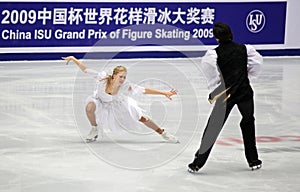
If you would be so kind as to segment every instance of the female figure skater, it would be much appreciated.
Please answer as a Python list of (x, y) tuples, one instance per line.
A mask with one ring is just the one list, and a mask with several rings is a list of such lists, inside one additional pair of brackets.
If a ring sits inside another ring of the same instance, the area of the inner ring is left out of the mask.
[(149, 117), (144, 116), (141, 109), (135, 104), (130, 96), (136, 94), (158, 94), (166, 96), (170, 101), (172, 96), (178, 93), (173, 89), (167, 92), (149, 88), (145, 88), (126, 81), (127, 69), (122, 66), (115, 67), (112, 75), (108, 75), (104, 72), (98, 72), (88, 67), (73, 56), (68, 56), (61, 59), (67, 60), (67, 66), (71, 60), (83, 71), (97, 80), (97, 85), (93, 95), (87, 98), (86, 113), (92, 128), (86, 138), (87, 142), (95, 141), (98, 137), (99, 127), (100, 125), (100, 132), (103, 133), (103, 125), (107, 123), (112, 131), (120, 131), (137, 126), (139, 121), (141, 122), (161, 135), (164, 140), (175, 143), (179, 142), (177, 138), (170, 134), (165, 130), (156, 125)]

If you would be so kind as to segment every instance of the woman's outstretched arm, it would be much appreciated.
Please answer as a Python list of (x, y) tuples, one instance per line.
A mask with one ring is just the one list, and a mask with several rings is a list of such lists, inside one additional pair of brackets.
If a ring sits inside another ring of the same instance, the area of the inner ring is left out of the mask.
[(174, 89), (173, 89), (169, 91), (162, 91), (151, 88), (146, 87), (145, 90), (144, 94), (158, 94), (166, 96), (168, 99), (172, 100), (172, 99), (171, 97), (176, 94), (177, 94), (177, 91)]
[(61, 58), (67, 61), (66, 65), (68, 65), (70, 61), (72, 61), (84, 72), (86, 72), (87, 66), (81, 62), (76, 58), (73, 56), (66, 56), (68, 57), (63, 57)]

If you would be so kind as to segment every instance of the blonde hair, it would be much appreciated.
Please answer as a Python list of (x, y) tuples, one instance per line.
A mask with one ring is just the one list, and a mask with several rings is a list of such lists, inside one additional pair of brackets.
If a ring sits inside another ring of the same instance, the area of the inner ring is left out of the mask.
[(126, 67), (122, 66), (116, 66), (113, 70), (113, 71), (112, 75), (108, 75), (108, 76), (100, 80), (101, 81), (106, 80), (107, 84), (106, 85), (106, 89), (110, 86), (113, 79), (113, 76), (116, 75), (121, 72), (127, 72), (127, 71)]
[(112, 76), (117, 74), (121, 72), (127, 72), (127, 71), (126, 67), (122, 66), (118, 66), (114, 68)]

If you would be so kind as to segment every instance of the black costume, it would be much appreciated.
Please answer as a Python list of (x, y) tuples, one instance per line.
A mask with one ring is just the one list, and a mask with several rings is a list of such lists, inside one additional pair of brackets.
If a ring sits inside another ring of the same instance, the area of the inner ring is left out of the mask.
[(220, 42), (219, 46), (215, 49), (217, 56), (217, 65), (219, 73), (221, 74), (220, 79), (221, 84), (210, 94), (209, 99), (211, 99), (223, 91), (225, 92), (217, 99), (208, 121), (202, 137), (201, 145), (198, 151), (196, 152), (194, 161), (188, 167), (194, 171), (198, 171), (206, 162), (216, 140), (233, 107), (237, 105), (239, 111), (242, 116), (242, 119), (240, 125), (243, 137), (246, 158), (250, 167), (262, 164), (258, 157), (255, 138), (255, 126), (253, 92), (248, 77), (248, 70), (247, 66), (248, 62), (247, 49), (245, 45), (236, 43), (230, 40), (224, 42)]

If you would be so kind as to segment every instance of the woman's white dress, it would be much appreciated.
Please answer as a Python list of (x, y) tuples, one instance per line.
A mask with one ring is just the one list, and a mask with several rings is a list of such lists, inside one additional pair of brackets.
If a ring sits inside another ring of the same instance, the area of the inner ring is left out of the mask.
[(126, 132), (136, 132), (140, 124), (139, 120), (143, 115), (142, 110), (137, 104), (135, 100), (130, 97), (136, 94), (142, 94), (145, 92), (145, 88), (129, 82), (125, 81), (121, 86), (117, 94), (115, 95), (110, 95), (105, 92), (107, 81), (102, 79), (107, 77), (107, 74), (104, 72), (98, 72), (92, 69), (86, 69), (85, 72), (96, 80), (96, 87), (93, 94), (87, 98), (87, 103), (92, 102), (96, 103), (96, 112), (97, 124), (101, 130), (106, 125), (113, 132), (118, 134)]

